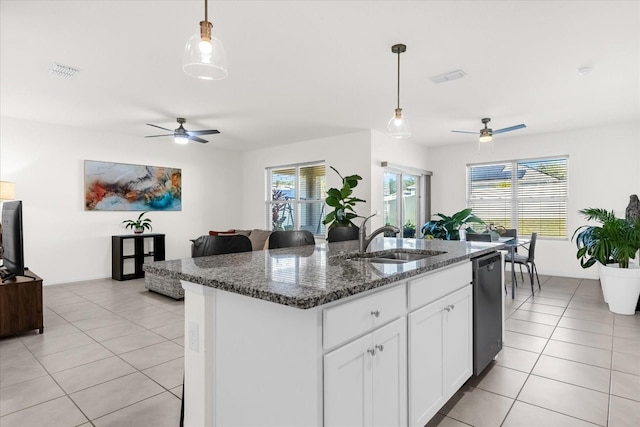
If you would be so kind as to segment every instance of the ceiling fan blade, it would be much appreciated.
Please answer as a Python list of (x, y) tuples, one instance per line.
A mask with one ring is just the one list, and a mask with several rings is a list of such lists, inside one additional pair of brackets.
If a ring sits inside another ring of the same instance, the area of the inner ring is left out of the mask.
[(453, 130), (450, 132), (461, 133), (472, 134), (476, 134), (476, 135), (480, 133), (476, 131), (477, 132), (465, 131)]
[(496, 130), (493, 130), (493, 135), (507, 132), (524, 128), (526, 128), (526, 125), (524, 124), (519, 124), (513, 126)]
[(190, 135), (188, 135), (188, 139), (194, 141), (202, 143), (208, 143), (208, 141), (203, 139), (196, 136)]
[(162, 127), (152, 124), (147, 123), (147, 125), (161, 129), (167, 131), (171, 132), (175, 131), (173, 129), (169, 129)]
[(170, 136), (174, 136), (174, 134), (172, 133), (170, 134), (154, 135), (149, 136), (145, 136), (145, 138), (158, 137)]
[(216, 134), (221, 133), (217, 130), (200, 130), (196, 131), (188, 131), (186, 132), (190, 135), (201, 135)]

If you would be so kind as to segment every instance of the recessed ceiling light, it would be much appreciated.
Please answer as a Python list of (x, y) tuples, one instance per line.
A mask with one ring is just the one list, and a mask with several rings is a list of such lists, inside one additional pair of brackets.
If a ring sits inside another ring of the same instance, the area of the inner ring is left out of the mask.
[(53, 76), (62, 78), (69, 79), (75, 76), (79, 71), (79, 69), (72, 67), (56, 63), (54, 63), (49, 70), (49, 74)]
[(584, 67), (580, 67), (576, 70), (579, 75), (585, 75), (590, 73), (593, 69), (593, 67), (587, 66), (582, 66)]
[(453, 80), (463, 78), (466, 74), (461, 70), (456, 70), (446, 73), (444, 73), (440, 75), (434, 76), (430, 78), (434, 83), (442, 83)]

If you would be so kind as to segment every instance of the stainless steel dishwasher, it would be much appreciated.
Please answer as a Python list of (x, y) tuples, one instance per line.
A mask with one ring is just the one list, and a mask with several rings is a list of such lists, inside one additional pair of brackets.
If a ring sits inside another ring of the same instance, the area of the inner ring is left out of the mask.
[(494, 253), (472, 259), (473, 271), (473, 375), (480, 375), (502, 348), (502, 298), (501, 269), (501, 257), (499, 253)]

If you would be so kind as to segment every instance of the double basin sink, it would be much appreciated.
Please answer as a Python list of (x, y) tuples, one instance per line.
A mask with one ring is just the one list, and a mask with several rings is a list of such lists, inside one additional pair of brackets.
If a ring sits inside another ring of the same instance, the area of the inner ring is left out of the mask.
[(420, 260), (447, 253), (443, 251), (400, 249), (396, 249), (370, 253), (361, 253), (359, 252), (348, 254), (345, 259), (354, 260), (360, 260), (373, 263), (392, 264), (402, 264)]

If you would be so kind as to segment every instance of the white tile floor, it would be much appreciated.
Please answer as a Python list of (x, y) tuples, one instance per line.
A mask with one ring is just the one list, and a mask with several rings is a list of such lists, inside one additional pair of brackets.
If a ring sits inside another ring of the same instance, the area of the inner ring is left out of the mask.
[[(119, 282), (105, 279), (87, 282), (44, 287), (45, 334), (29, 333), (0, 340), (0, 427), (68, 426), (178, 426), (182, 377), (184, 320), (183, 303), (146, 291), (142, 280)], [(608, 312), (597, 281), (541, 276), (542, 290), (531, 297), (526, 286), (521, 285), (514, 301), (508, 295), (505, 305), (507, 318), (503, 352), (480, 377), (474, 377), (450, 400), (428, 426), (546, 426), (640, 426), (640, 316), (619, 316)]]

